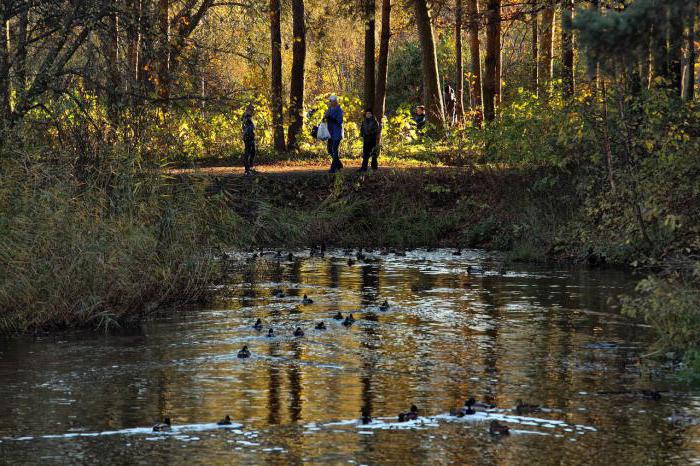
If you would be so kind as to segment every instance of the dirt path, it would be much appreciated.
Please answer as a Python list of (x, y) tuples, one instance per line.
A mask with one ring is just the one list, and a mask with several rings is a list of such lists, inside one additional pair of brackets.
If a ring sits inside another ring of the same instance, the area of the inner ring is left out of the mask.
[[(326, 173), (329, 169), (329, 164), (309, 163), (297, 162), (299, 163), (287, 162), (278, 164), (262, 165), (255, 166), (255, 170), (260, 174), (273, 175), (312, 174)], [(173, 168), (168, 170), (168, 173), (173, 175), (192, 174), (202, 174), (219, 176), (232, 175), (243, 175), (244, 171), (242, 166), (210, 166), (208, 167), (180, 168)], [(460, 167), (427, 165), (423, 166), (412, 164), (403, 164), (400, 162), (394, 162), (390, 164), (381, 166), (379, 172), (391, 172), (396, 170), (405, 171), (443, 171), (447, 170), (452, 171), (467, 171), (467, 168)], [(360, 161), (356, 160), (344, 160), (344, 173), (354, 173), (360, 166)]]

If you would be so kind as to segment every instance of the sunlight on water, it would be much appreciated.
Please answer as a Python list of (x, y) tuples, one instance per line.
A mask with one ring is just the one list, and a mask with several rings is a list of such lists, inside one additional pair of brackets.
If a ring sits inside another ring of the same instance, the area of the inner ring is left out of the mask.
[[(119, 335), (70, 334), (0, 342), (0, 462), (10, 464), (168, 463), (177, 465), (200, 464), (503, 464), (687, 464), (700, 460), (700, 425), (674, 422), (674, 411), (700, 417), (700, 397), (675, 386), (667, 370), (640, 365), (638, 356), (646, 352), (653, 337), (648, 327), (620, 316), (608, 306), (610, 299), (633, 288), (634, 279), (621, 272), (556, 269), (527, 265), (504, 266), (500, 257), (479, 251), (414, 250), (399, 254), (376, 251), (350, 265), (344, 250), (332, 250), (323, 258), (296, 251), (292, 261), (272, 251), (245, 266), (234, 266), (216, 304), (205, 309), (178, 312)], [(497, 407), (459, 418), (448, 414), (471, 396)], [(173, 432), (153, 432), (150, 425), (168, 415), (173, 419)], [(510, 435), (502, 437), (488, 434), (493, 419), (510, 426)], [(418, 419), (401, 423), (396, 418), (413, 404), (419, 407)], [(518, 399), (541, 406), (533, 412), (513, 412)], [(348, 327), (332, 317), (352, 313), (356, 321)], [(661, 400), (648, 399), (642, 390), (662, 390)], [(229, 414), (235, 424), (221, 427), (215, 421)], [(246, 344), (252, 357), (239, 360), (237, 354)], [(257, 317), (263, 320), (262, 330), (252, 328)], [(292, 335), (297, 326), (304, 330), (303, 338)], [(244, 263), (251, 254), (232, 254)], [(308, 294), (315, 302), (304, 305), (302, 295)], [(362, 424), (361, 410), (373, 418)], [(314, 329), (321, 320), (327, 329)]]

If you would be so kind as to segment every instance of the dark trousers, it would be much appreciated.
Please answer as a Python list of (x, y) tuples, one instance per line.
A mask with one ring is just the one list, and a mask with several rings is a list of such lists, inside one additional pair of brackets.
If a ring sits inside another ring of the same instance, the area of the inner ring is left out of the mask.
[(341, 140), (328, 139), (327, 144), (327, 150), (332, 159), (331, 170), (335, 170), (344, 168), (340, 160), (339, 155), (339, 147)]
[(243, 162), (246, 172), (250, 171), (256, 151), (256, 146), (254, 140), (244, 140), (244, 146)]
[(366, 170), (368, 166), (368, 162), (371, 156), (372, 161), (371, 165), (373, 169), (378, 169), (378, 163), (377, 158), (378, 154), (377, 145), (377, 139), (376, 134), (372, 136), (364, 137), (363, 140), (363, 156), (362, 169)]

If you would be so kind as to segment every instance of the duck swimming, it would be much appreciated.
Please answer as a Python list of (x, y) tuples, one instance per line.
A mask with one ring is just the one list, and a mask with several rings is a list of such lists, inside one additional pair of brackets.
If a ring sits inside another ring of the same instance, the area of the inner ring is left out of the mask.
[(355, 321), (355, 320), (352, 314), (349, 314), (345, 319), (342, 324), (343, 325), (347, 327), (347, 326), (351, 326)]
[(361, 420), (362, 424), (370, 424), (372, 421), (369, 408), (365, 406), (361, 410)]
[(343, 320), (343, 316), (341, 312), (338, 312), (334, 317), (335, 320)]
[(470, 275), (480, 275), (484, 274), (484, 269), (482, 268), (477, 267), (469, 265), (467, 268), (467, 274)]
[(417, 406), (413, 404), (411, 407), (409, 412), (401, 413), (398, 416), (398, 421), (401, 422), (405, 422), (413, 420), (416, 420), (418, 417), (418, 410)]
[(267, 337), (270, 338), (275, 336), (274, 333), (273, 329), (271, 327), (268, 331)]
[(525, 403), (520, 399), (518, 399), (515, 408), (513, 409), (516, 414), (520, 415), (524, 414), (537, 412), (541, 411), (540, 405), (529, 404)]
[(251, 354), (247, 346), (248, 345), (244, 345), (242, 349), (237, 353), (237, 357), (240, 358), (246, 358), (250, 357), (250, 353)]
[(224, 418), (217, 422), (217, 425), (231, 425), (232, 423), (231, 419), (229, 415), (226, 415)]
[(463, 407), (451, 410), (450, 414), (457, 417), (463, 417), (467, 415), (472, 415), (476, 413), (476, 411), (473, 407), (475, 402), (474, 398), (469, 398), (465, 403)]
[(293, 335), (296, 337), (303, 337), (304, 335), (304, 331), (300, 328), (302, 327), (297, 327), (294, 332)]
[(355, 262), (352, 258), (349, 258), (347, 262), (348, 266), (353, 266)]
[(389, 310), (390, 306), (388, 300), (384, 300), (384, 302), (380, 305), (379, 309), (382, 311), (386, 311)]
[(254, 329), (259, 331), (261, 330), (263, 326), (262, 322), (260, 318), (258, 318), (255, 323), (253, 327)]
[(324, 322), (322, 321), (320, 322), (319, 322), (315, 325), (315, 329), (320, 330), (326, 330), (326, 326)]
[(161, 423), (156, 423), (153, 427), (153, 432), (167, 432), (172, 430), (171, 425), (171, 421), (169, 417), (164, 417), (163, 422)]
[(462, 250), (463, 249), (459, 248), (455, 251), (453, 251), (452, 255), (455, 256), (461, 256), (462, 254)]
[(273, 297), (280, 298), (284, 298), (285, 296), (284, 292), (281, 290), (278, 289), (273, 291)]
[(309, 304), (313, 304), (314, 301), (307, 296), (307, 294), (304, 294), (303, 296), (302, 303), (307, 305)]
[(489, 429), (489, 433), (492, 435), (509, 435), (509, 428), (507, 425), (503, 424), (496, 420), (492, 420), (490, 424)]

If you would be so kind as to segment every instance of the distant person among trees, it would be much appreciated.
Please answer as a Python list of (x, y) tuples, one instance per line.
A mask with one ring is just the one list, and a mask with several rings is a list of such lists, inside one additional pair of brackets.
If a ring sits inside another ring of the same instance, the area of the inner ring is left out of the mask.
[(449, 84), (445, 86), (444, 94), (444, 98), (446, 113), (446, 120), (449, 125), (454, 125), (456, 122), (456, 94), (453, 88)]
[(362, 165), (359, 171), (366, 172), (368, 168), (368, 162), (370, 158), (372, 159), (371, 166), (373, 170), (378, 169), (377, 150), (377, 141), (379, 133), (379, 125), (370, 108), (365, 111), (364, 117), (360, 129), (360, 134), (363, 140), (363, 160)]
[(330, 173), (334, 173), (343, 168), (342, 162), (339, 157), (339, 149), (340, 143), (343, 138), (343, 112), (340, 106), (336, 95), (331, 95), (329, 99), (329, 107), (325, 114), (323, 119), (326, 123), (330, 134), (330, 138), (327, 142), (327, 150), (332, 159)]
[(421, 131), (424, 129), (426, 122), (425, 107), (421, 105), (416, 107), (415, 114), (413, 119), (416, 125), (416, 130)]
[(255, 134), (255, 124), (253, 120), (254, 108), (251, 103), (246, 109), (242, 117), (242, 131), (244, 146), (243, 162), (246, 176), (254, 173), (252, 166), (256, 151)]

